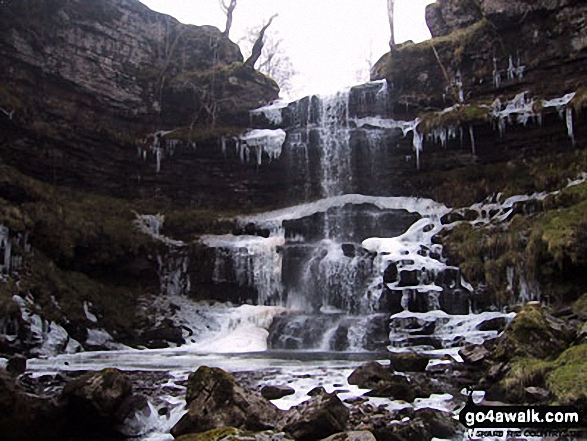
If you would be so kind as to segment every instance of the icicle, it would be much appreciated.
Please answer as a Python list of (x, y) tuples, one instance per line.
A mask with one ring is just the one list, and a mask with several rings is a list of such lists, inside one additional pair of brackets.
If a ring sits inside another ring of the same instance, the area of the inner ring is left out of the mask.
[(459, 102), (463, 103), (464, 101), (464, 92), (462, 79), (462, 75), (460, 70), (458, 70), (456, 75), (455, 82), (456, 86), (457, 86)]
[(573, 125), (573, 119), (572, 106), (571, 108), (570, 106), (566, 108), (566, 123), (567, 127), (568, 135), (571, 139), (574, 146), (575, 142), (575, 139)]
[(507, 74), (508, 80), (512, 80), (515, 78), (515, 74), (516, 70), (514, 66), (513, 59), (511, 55), (509, 57), (509, 63), (507, 71)]
[(222, 135), (221, 142), (221, 149), (223, 156), (225, 156), (226, 158), (227, 153), (227, 149), (226, 138), (223, 136)]
[(416, 162), (417, 170), (420, 170), (420, 152), (422, 151), (423, 147), (423, 141), (422, 136), (417, 130), (417, 126), (415, 126), (413, 130), (413, 144), (416, 154)]
[(11, 243), (9, 235), (9, 228), (2, 225), (0, 225), (0, 251), (4, 250), (3, 251), (3, 262), (0, 262), (0, 269), (5, 273), (9, 273), (11, 269)]
[(470, 125), (469, 128), (469, 132), (471, 144), (472, 152), (473, 155), (476, 155), (476, 147), (475, 143), (474, 130), (472, 125)]
[(162, 151), (160, 147), (156, 147), (155, 149), (156, 161), (156, 173), (159, 173), (161, 168)]
[(497, 60), (494, 56), (493, 61), (494, 68), (493, 71), (493, 79), (495, 88), (499, 88), (501, 83), (501, 76), (498, 69), (497, 64)]

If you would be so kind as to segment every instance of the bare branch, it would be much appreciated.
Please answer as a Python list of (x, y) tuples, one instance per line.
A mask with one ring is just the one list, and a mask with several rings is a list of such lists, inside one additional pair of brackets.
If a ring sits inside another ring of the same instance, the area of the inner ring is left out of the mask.
[(223, 33), (223, 37), (227, 39), (229, 38), (229, 34), (232, 26), (233, 18), (233, 12), (237, 5), (237, 0), (230, 0), (230, 4), (226, 5), (226, 0), (219, 0), (220, 5), (222, 9), (226, 15), (226, 24), (225, 29)]
[(271, 24), (273, 20), (279, 15), (275, 13), (269, 20), (267, 24), (264, 25), (259, 32), (259, 34), (253, 46), (251, 56), (246, 60), (244, 64), (249, 67), (254, 68), (254, 66), (260, 57), (262, 53), (264, 42), (264, 35), (267, 29)]

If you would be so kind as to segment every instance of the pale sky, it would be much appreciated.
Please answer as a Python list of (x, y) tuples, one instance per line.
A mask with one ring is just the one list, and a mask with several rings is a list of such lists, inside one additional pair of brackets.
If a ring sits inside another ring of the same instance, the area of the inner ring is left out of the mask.
[[(266, 35), (276, 32), (282, 40), (282, 44), (298, 73), (292, 81), (294, 91), (289, 99), (317, 93), (331, 93), (357, 83), (368, 80), (369, 62), (374, 63), (385, 53), (389, 51), (389, 27), (385, 0), (238, 0), (230, 37), (235, 42), (245, 35), (247, 29), (261, 26), (275, 13), (279, 14), (269, 29)], [(184, 24), (213, 25), (224, 31), (226, 18), (217, 0), (140, 0), (154, 10), (171, 15)], [(395, 0), (395, 23), (396, 43), (408, 40), (421, 41), (431, 37), (424, 20), (424, 7), (435, 0)], [(245, 58), (250, 54), (244, 53)]]

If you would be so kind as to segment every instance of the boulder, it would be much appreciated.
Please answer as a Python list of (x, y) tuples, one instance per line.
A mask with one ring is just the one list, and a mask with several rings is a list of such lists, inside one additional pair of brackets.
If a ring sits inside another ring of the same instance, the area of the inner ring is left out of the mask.
[(348, 378), (348, 383), (352, 385), (356, 385), (361, 388), (370, 389), (378, 386), (381, 382), (393, 380), (394, 376), (389, 367), (386, 367), (375, 361), (371, 361), (360, 366), (354, 370)]
[(492, 354), (482, 345), (468, 345), (459, 350), (459, 354), (463, 359), (467, 363), (475, 364), (480, 362), (488, 358)]
[(237, 384), (233, 376), (221, 369), (202, 366), (189, 376), (186, 394), (187, 412), (171, 430), (172, 436), (177, 437), (185, 434), (202, 432), (221, 427), (232, 427), (255, 431), (270, 430), (278, 427), (282, 414), (279, 409), (256, 392), (247, 390)]
[(269, 400), (273, 400), (282, 398), (289, 395), (293, 395), (296, 391), (294, 389), (288, 386), (284, 385), (265, 385), (261, 390), (261, 395), (265, 398)]
[(403, 420), (398, 424), (389, 425), (374, 431), (374, 435), (378, 441), (397, 441), (430, 440), (434, 438), (445, 439), (455, 439), (457, 435), (464, 430), (457, 421), (452, 418), (452, 414), (434, 409), (425, 408), (414, 411), (409, 420)]
[(215, 429), (201, 433), (197, 433), (184, 435), (178, 438), (177, 441), (260, 441), (293, 441), (293, 438), (283, 432), (267, 431), (257, 432), (253, 433), (244, 431), (230, 427), (227, 428)]
[(425, 371), (429, 361), (433, 357), (423, 354), (410, 351), (408, 352), (391, 352), (390, 357), (391, 365), (395, 371), (404, 372), (423, 372)]
[(116, 421), (117, 412), (124, 401), (132, 395), (132, 385), (130, 379), (118, 369), (108, 368), (98, 372), (90, 372), (68, 382), (64, 389), (62, 397), (68, 401), (68, 409), (74, 414), (80, 423), (96, 425), (100, 425), (106, 421)]
[(343, 404), (336, 394), (322, 394), (316, 396), (305, 402), (297, 406), (293, 407), (287, 412), (283, 421), (283, 431), (290, 434), (295, 439), (301, 441), (310, 441), (322, 439), (331, 435), (345, 430), (349, 419), (350, 413), (349, 409)]
[(337, 433), (326, 438), (322, 441), (376, 441), (375, 436), (371, 432), (367, 431), (351, 431), (349, 432)]
[(14, 376), (18, 376), (22, 374), (26, 371), (27, 363), (27, 358), (21, 355), (17, 354), (10, 357), (8, 360), (6, 367), (6, 371), (10, 374)]
[[(387, 397), (392, 398), (395, 400), (403, 400), (409, 402), (413, 402), (417, 395), (416, 391), (410, 381), (409, 378), (403, 375), (393, 375), (390, 379), (379, 382), (373, 389), (365, 394), (366, 396), (379, 397)], [(430, 394), (423, 394), (427, 396)]]
[(6, 371), (0, 369), (0, 431), (2, 441), (27, 441), (31, 440), (48, 441), (55, 441), (64, 439), (66, 433), (65, 429), (66, 419), (61, 405), (55, 401), (25, 392)]

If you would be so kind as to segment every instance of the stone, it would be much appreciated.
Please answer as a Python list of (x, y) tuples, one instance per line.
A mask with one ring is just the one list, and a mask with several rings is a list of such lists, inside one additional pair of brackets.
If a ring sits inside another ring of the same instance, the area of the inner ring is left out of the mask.
[(10, 357), (7, 362), (6, 367), (7, 372), (14, 376), (18, 376), (22, 374), (26, 371), (27, 363), (27, 358), (21, 355), (17, 354)]
[(145, 396), (133, 394), (131, 381), (126, 374), (117, 369), (108, 368), (98, 372), (90, 372), (69, 381), (64, 388), (60, 398), (65, 404), (65, 410), (68, 423), (68, 430), (79, 435), (91, 431), (109, 436), (137, 436), (143, 434), (144, 422), (151, 414), (151, 409)]
[(377, 387), (382, 382), (392, 380), (394, 377), (389, 367), (386, 367), (375, 361), (371, 361), (360, 366), (353, 371), (348, 378), (348, 383), (352, 385), (356, 385), (361, 388), (366, 389)]
[[(394, 375), (388, 380), (383, 380), (373, 387), (373, 389), (365, 394), (366, 396), (377, 397), (388, 397), (397, 400), (402, 400), (408, 402), (413, 402), (418, 395), (414, 385), (410, 382), (409, 378), (403, 375)], [(421, 396), (427, 394), (420, 394)]]
[(482, 345), (468, 345), (463, 348), (459, 350), (459, 354), (463, 359), (467, 363), (471, 363), (473, 364), (478, 363), (488, 358), (492, 354)]
[(25, 392), (7, 372), (0, 368), (0, 431), (3, 441), (26, 441), (30, 440), (53, 441), (60, 439), (65, 439), (68, 433), (66, 429), (68, 421), (62, 405), (56, 401)]
[(325, 438), (323, 441), (376, 441), (375, 436), (371, 432), (367, 431), (352, 431), (348, 432), (338, 433)]
[(73, 412), (77, 414), (79, 418), (93, 422), (97, 420), (114, 418), (121, 404), (131, 395), (132, 385), (129, 379), (124, 373), (117, 369), (112, 368), (108, 368), (98, 372), (90, 372), (74, 379), (68, 382), (64, 389), (62, 396), (68, 400), (68, 408)]
[(425, 371), (429, 361), (432, 357), (424, 354), (411, 351), (405, 352), (391, 352), (389, 356), (390, 357), (391, 365), (395, 371), (404, 372), (423, 372)]
[(350, 413), (349, 409), (340, 400), (336, 394), (322, 394), (313, 397), (309, 400), (291, 408), (286, 414), (283, 423), (282, 430), (290, 435), (297, 440), (304, 441), (310, 441), (325, 438), (331, 435), (345, 430), (349, 419)]
[(282, 416), (279, 409), (256, 392), (245, 389), (236, 382), (233, 376), (221, 369), (202, 366), (188, 377), (188, 383), (186, 393), (187, 412), (170, 431), (175, 438), (190, 433), (204, 432), (208, 430), (225, 427), (233, 427), (256, 431), (276, 429)]
[(463, 429), (457, 421), (453, 419), (450, 413), (428, 408), (424, 408), (414, 411), (409, 420), (403, 420), (397, 424), (393, 424), (374, 430), (374, 435), (378, 441), (398, 441), (423, 440), (431, 440), (432, 438), (447, 439), (455, 439), (455, 436), (463, 432)]
[(282, 398), (289, 395), (293, 395), (296, 391), (294, 389), (288, 386), (284, 385), (267, 385), (262, 387), (261, 391), (261, 395), (265, 398), (269, 400), (273, 400)]

